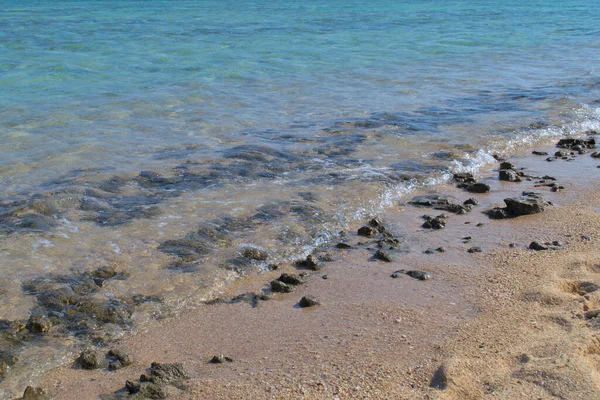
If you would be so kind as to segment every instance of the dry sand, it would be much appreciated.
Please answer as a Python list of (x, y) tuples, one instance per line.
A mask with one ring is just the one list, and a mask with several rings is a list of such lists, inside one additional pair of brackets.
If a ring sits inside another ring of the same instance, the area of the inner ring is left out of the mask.
[[(529, 155), (510, 159), (533, 175), (554, 174), (567, 189), (553, 194), (546, 188), (534, 188), (556, 204), (543, 213), (509, 220), (491, 221), (480, 212), (492, 205), (501, 205), (503, 199), (533, 188), (533, 182), (505, 183), (489, 178), (492, 194), (472, 195), (448, 185), (438, 190), (462, 200), (475, 196), (481, 203), (468, 215), (451, 215), (446, 228), (437, 232), (421, 229), (421, 214), (437, 215), (438, 211), (401, 206), (382, 216), (387, 230), (406, 237), (399, 251), (391, 252), (393, 263), (372, 260), (376, 244), (349, 250), (328, 250), (336, 258), (290, 294), (279, 294), (253, 308), (248, 303), (205, 305), (125, 339), (119, 345), (135, 357), (133, 365), (113, 373), (103, 370), (86, 371), (67, 365), (49, 372), (41, 383), (56, 400), (110, 398), (123, 393), (125, 380), (135, 380), (153, 362), (182, 362), (191, 377), (185, 390), (170, 388), (170, 399), (349, 399), (370, 398), (393, 399), (550, 399), (600, 399), (600, 318), (586, 318), (586, 312), (600, 308), (600, 290), (587, 293), (590, 283), (600, 284), (600, 216), (598, 212), (600, 187), (596, 183), (600, 170), (587, 154), (571, 162), (561, 161), (550, 163)], [(282, 266), (281, 270), (250, 277), (230, 285), (223, 297), (267, 289), (267, 283), (283, 272), (295, 272), (291, 266)], [(422, 282), (402, 274), (397, 280), (389, 276), (398, 269), (418, 269), (432, 273), (434, 279)], [(525, 249), (532, 240), (565, 242), (560, 250), (533, 251)], [(306, 309), (296, 307), (303, 295), (317, 295), (322, 305)], [(234, 362), (215, 365), (207, 362), (215, 354), (230, 356)], [(424, 249), (445, 246), (445, 253), (423, 254)], [(349, 245), (367, 241), (349, 233)], [(478, 245), (484, 252), (471, 254), (465, 250)], [(497, 175), (492, 169), (481, 177)]]

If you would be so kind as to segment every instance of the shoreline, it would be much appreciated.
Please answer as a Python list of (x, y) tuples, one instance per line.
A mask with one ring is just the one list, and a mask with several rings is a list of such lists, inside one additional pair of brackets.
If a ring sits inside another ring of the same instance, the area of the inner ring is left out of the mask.
[[(306, 283), (289, 294), (275, 294), (273, 300), (261, 302), (254, 309), (248, 303), (204, 305), (149, 330), (125, 338), (120, 345), (135, 358), (132, 365), (116, 372), (102, 370), (86, 371), (65, 366), (49, 372), (39, 384), (60, 399), (77, 398), (82, 391), (92, 398), (124, 395), (124, 381), (134, 380), (153, 362), (182, 362), (191, 377), (184, 392), (169, 386), (170, 398), (451, 398), (475, 398), (508, 390), (518, 398), (529, 390), (548, 391), (544, 386), (529, 382), (527, 372), (519, 381), (527, 383), (518, 391), (508, 378), (508, 384), (484, 382), (486, 357), (509, 363), (495, 343), (496, 354), (482, 357), (482, 349), (465, 339), (474, 334), (486, 341), (514, 342), (505, 332), (514, 321), (505, 314), (499, 320), (502, 335), (496, 335), (482, 324), (494, 319), (491, 307), (501, 305), (508, 310), (520, 310), (524, 302), (521, 298), (528, 283), (535, 287), (528, 270), (515, 267), (512, 262), (526, 263), (537, 271), (540, 260), (552, 264), (575, 253), (586, 259), (595, 257), (592, 248), (600, 221), (595, 210), (581, 206), (597, 192), (577, 172), (595, 167), (587, 154), (571, 162), (546, 163), (540, 157), (525, 155), (509, 159), (529, 172), (558, 167), (559, 181), (566, 186), (565, 192), (549, 193), (547, 188), (535, 188), (557, 204), (543, 213), (504, 221), (489, 220), (481, 211), (529, 188), (531, 183), (498, 182), (497, 178), (483, 179), (493, 187), (490, 194), (472, 195), (447, 184), (437, 191), (460, 198), (475, 197), (482, 203), (466, 215), (451, 215), (447, 227), (437, 232), (421, 229), (421, 214), (438, 211), (407, 206), (391, 210), (381, 217), (388, 230), (405, 241), (392, 253), (392, 263), (373, 260), (375, 244), (357, 245), (362, 239), (349, 230), (347, 242), (356, 249), (330, 251), (336, 260), (306, 278)], [(281, 269), (240, 280), (225, 288), (223, 298), (266, 289), (265, 283), (285, 272), (298, 272), (290, 265)], [(525, 250), (525, 239), (534, 237), (547, 240), (565, 240), (564, 249), (544, 253)], [(433, 274), (433, 280), (421, 281), (403, 275), (399, 280), (389, 275), (406, 265)], [(300, 310), (296, 304), (304, 295), (317, 295), (322, 305)], [(214, 365), (207, 362), (217, 353), (233, 358), (233, 363)], [(590, 398), (587, 389), (600, 386), (597, 372), (580, 392)], [(426, 248), (446, 247), (444, 254), (423, 254)], [(481, 246), (483, 253), (470, 254), (465, 251), (473, 245)], [(558, 222), (567, 219), (583, 232), (573, 234), (571, 226)], [(576, 234), (592, 237), (591, 243), (576, 240)], [(518, 323), (524, 322), (522, 313), (513, 312)], [(518, 242), (518, 248), (508, 249), (508, 243)], [(505, 382), (499, 376), (492, 382)], [(505, 276), (517, 278), (516, 284)], [(468, 244), (461, 238), (472, 237)], [(476, 384), (471, 383), (471, 377), (477, 377)], [(567, 227), (571, 236), (564, 238)], [(534, 360), (546, 358), (526, 356)], [(582, 214), (590, 221), (581, 221)]]

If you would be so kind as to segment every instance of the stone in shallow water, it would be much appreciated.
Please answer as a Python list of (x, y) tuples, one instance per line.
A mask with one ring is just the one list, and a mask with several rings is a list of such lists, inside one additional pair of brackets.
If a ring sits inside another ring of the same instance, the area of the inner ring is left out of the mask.
[(299, 285), (304, 283), (304, 281), (301, 276), (295, 274), (283, 273), (277, 280), (289, 285)]
[(96, 369), (100, 367), (100, 359), (99, 355), (97, 351), (92, 349), (85, 349), (80, 355), (78, 359), (79, 364), (81, 368), (90, 370), (92, 369)]
[(27, 386), (22, 397), (23, 400), (49, 400), (50, 398), (45, 389), (38, 387), (35, 388), (31, 386)]

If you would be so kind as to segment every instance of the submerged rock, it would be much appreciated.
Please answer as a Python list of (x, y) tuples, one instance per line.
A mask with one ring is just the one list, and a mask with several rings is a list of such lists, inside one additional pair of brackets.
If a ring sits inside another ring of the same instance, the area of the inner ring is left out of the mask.
[(35, 388), (31, 386), (27, 386), (22, 397), (23, 400), (49, 400), (50, 398), (45, 389), (38, 387)]
[(245, 258), (252, 260), (260, 261), (264, 261), (268, 259), (268, 253), (265, 251), (255, 248), (245, 248), (242, 254)]
[(99, 355), (97, 351), (92, 349), (85, 349), (80, 355), (78, 359), (79, 364), (81, 368), (90, 370), (100, 368), (101, 364)]

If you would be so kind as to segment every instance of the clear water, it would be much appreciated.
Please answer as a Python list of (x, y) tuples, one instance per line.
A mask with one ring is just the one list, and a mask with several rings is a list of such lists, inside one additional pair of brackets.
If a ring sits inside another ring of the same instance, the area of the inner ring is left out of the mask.
[[(79, 279), (81, 274), (107, 264), (127, 274), (128, 279), (108, 281), (92, 295), (99, 299), (124, 299), (133, 293), (160, 299), (130, 306), (133, 313), (126, 324), (100, 324), (97, 330), (110, 337), (210, 297), (218, 287), (246, 270), (301, 257), (332, 238), (351, 221), (377, 214), (419, 185), (441, 182), (454, 170), (476, 170), (492, 160), (491, 153), (508, 153), (561, 136), (600, 128), (600, 18), (596, 3), (588, 0), (552, 1), (433, 0), (429, 1), (206, 1), (0, 1), (0, 264), (2, 269), (0, 321), (25, 321), (41, 302), (39, 290), (22, 290), (32, 279), (47, 278), (56, 286), (59, 275)], [(13, 366), (4, 386), (17, 388), (43, 371), (45, 359), (59, 362), (72, 345), (71, 328), (27, 343), (28, 357)], [(267, 250), (269, 262), (240, 262), (239, 253), (249, 245)], [(203, 248), (192, 254), (176, 240), (199, 240)]]

